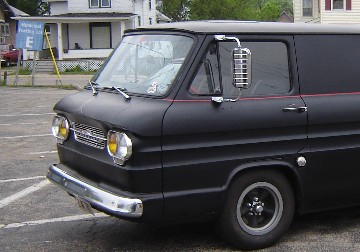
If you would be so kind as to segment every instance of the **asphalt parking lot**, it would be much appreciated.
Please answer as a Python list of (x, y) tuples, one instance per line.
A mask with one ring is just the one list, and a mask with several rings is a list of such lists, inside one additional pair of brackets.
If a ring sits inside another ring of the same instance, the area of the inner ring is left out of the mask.
[[(176, 226), (156, 227), (133, 223), (121, 220), (98, 213), (94, 216), (84, 213), (77, 207), (75, 201), (64, 192), (48, 182), (45, 178), (49, 165), (57, 162), (56, 143), (50, 131), (53, 114), (52, 108), (57, 100), (64, 96), (79, 91), (48, 88), (0, 87), (0, 247), (0, 251), (158, 251), (229, 251), (233, 249), (222, 241), (210, 224), (189, 224)], [(278, 244), (263, 251), (360, 251), (360, 206), (331, 212), (311, 214), (304, 216), (296, 217), (290, 230)]]

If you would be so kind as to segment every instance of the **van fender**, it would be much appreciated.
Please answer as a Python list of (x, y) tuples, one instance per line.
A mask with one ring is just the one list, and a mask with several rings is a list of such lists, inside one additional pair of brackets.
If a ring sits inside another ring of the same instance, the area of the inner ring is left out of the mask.
[(300, 173), (299, 168), (293, 164), (286, 160), (280, 159), (273, 159), (271, 160), (261, 160), (242, 164), (238, 166), (234, 169), (232, 171), (229, 175), (225, 184), (222, 189), (223, 194), (220, 198), (220, 206), (223, 205), (224, 201), (226, 198), (227, 192), (230, 187), (231, 183), (235, 180), (235, 178), (245, 173), (260, 169), (264, 170), (265, 173), (267, 169), (275, 170), (279, 171), (285, 175), (288, 179), (293, 188), (297, 207), (299, 209), (301, 202), (303, 193)]

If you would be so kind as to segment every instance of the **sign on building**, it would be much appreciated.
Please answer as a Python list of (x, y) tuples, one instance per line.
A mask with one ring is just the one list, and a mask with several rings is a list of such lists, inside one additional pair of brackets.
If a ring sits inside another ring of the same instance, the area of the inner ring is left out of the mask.
[(43, 48), (44, 23), (42, 22), (29, 21), (19, 20), (18, 22), (18, 26), (16, 36), (16, 48), (26, 49), (32, 51), (41, 51)]

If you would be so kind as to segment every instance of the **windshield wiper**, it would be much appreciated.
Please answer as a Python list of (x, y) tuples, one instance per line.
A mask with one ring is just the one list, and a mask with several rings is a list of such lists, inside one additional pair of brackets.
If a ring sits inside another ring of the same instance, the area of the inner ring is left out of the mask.
[(95, 82), (90, 80), (89, 81), (88, 85), (89, 84), (90, 85), (93, 92), (93, 94), (94, 96), (98, 94), (98, 90), (97, 92), (96, 87), (100, 85)]
[(111, 89), (118, 91), (118, 92), (122, 95), (128, 100), (129, 100), (132, 98), (123, 91), (127, 91), (125, 88), (112, 86)]
[[(113, 87), (102, 87), (101, 90), (115, 90), (122, 95), (128, 100), (132, 100), (130, 99), (132, 98), (123, 91), (127, 91), (127, 89), (126, 88), (111, 86)], [(95, 83), (97, 86), (98, 84)], [(94, 82), (92, 83), (94, 84)]]

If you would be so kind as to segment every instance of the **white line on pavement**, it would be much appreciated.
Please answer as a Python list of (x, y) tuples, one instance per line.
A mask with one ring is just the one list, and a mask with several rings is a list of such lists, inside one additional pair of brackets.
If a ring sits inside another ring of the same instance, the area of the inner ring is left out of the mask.
[(35, 116), (50, 115), (55, 115), (55, 113), (39, 113), (37, 114), (33, 113), (35, 114), (28, 113), (30, 114), (8, 114), (0, 115), (0, 117), (9, 117), (24, 116)]
[(51, 183), (47, 180), (44, 180), (39, 183), (29, 187), (4, 199), (0, 200), (0, 208), (2, 208), (17, 200), (26, 196), (50, 184)]
[(6, 124), (0, 124), (0, 126), (5, 126), (20, 125), (34, 125), (43, 124), (47, 124), (50, 122), (34, 122), (32, 123), (20, 123)]
[(82, 215), (72, 216), (57, 218), (40, 220), (36, 221), (30, 221), (18, 223), (6, 224), (0, 224), (0, 229), (18, 228), (20, 227), (27, 226), (31, 226), (44, 224), (60, 222), (67, 222), (80, 220), (91, 219), (96, 218), (109, 217), (109, 216), (103, 213), (95, 213), (94, 215), (90, 214), (86, 214)]
[(0, 183), (15, 182), (21, 181), (32, 180), (39, 179), (43, 179), (46, 177), (44, 176), (37, 176), (33, 177), (23, 178), (14, 179), (0, 180)]
[(47, 154), (54, 154), (58, 152), (56, 151), (44, 151), (42, 152), (37, 152), (25, 153), (28, 154), (32, 155)]
[(40, 135), (30, 135), (20, 136), (4, 137), (0, 137), (0, 139), (10, 139), (25, 138), (37, 137), (52, 136), (52, 134), (42, 134)]

